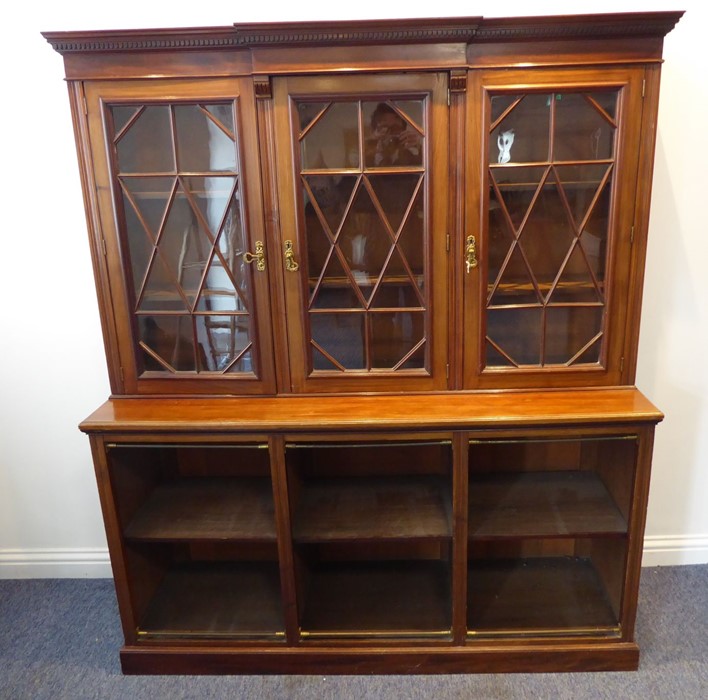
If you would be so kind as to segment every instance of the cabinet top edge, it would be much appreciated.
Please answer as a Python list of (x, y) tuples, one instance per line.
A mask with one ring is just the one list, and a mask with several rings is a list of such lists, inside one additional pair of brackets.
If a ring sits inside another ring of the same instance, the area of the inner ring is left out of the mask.
[(528, 425), (555, 425), (643, 423), (658, 423), (664, 416), (637, 388), (620, 388), (583, 390), (491, 392), (431, 395), (417, 408), (409, 395), (305, 396), (238, 398), (115, 398), (107, 401), (79, 425), (85, 433), (170, 430), (193, 432), (213, 432), (373, 430), (401, 429), (406, 430), (466, 429)]
[(232, 26), (111, 30), (98, 30), (42, 32), (43, 36), (59, 54), (84, 53), (210, 49), (330, 45), (337, 46), (378, 44), (475, 43), (520, 41), (552, 41), (579, 38), (663, 37), (670, 32), (683, 15), (683, 11), (598, 14), (500, 18), (464, 17), (442, 18), (236, 24)]

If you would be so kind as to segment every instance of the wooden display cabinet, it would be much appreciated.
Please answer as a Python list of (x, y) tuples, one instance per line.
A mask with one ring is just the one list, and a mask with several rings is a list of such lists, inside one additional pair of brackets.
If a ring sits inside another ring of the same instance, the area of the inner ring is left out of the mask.
[(662, 43), (682, 12), (485, 20), (481, 18), (246, 25), (192, 29), (45, 33), (47, 40), (64, 56), (113, 398), (80, 426), (90, 436), (125, 638), (121, 658), (125, 673), (541, 671), (635, 669), (639, 660), (634, 628), (654, 426), (663, 416), (634, 387)]

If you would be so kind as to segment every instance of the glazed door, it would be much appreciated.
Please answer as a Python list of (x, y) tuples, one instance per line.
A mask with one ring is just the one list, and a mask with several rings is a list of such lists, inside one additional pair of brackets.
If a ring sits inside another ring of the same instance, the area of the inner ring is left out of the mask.
[(114, 307), (115, 327), (108, 330), (117, 351), (124, 393), (271, 393), (275, 390), (267, 272), (269, 257), (264, 235), (254, 105), (250, 80), (227, 79), (203, 81), (162, 81), (88, 84), (86, 94), (89, 126), (102, 234), (110, 288), (104, 293)]
[(296, 77), (274, 80), (274, 90), (283, 287), (285, 291), (291, 386), (294, 391), (397, 391), (447, 388), (447, 128), (446, 75), (404, 75)]
[(471, 388), (620, 384), (622, 373), (622, 357), (629, 290), (632, 233), (636, 179), (642, 108), (642, 69), (603, 70), (602, 79), (592, 70), (472, 71), (468, 98), (466, 230), (459, 243), (464, 294), (464, 386)]

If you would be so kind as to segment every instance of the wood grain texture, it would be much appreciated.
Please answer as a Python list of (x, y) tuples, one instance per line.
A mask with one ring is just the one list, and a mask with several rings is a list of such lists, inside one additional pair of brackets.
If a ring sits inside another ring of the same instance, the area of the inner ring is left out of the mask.
[(390, 478), (343, 478), (306, 480), (303, 485), (293, 527), (293, 538), (299, 542), (334, 541), (357, 539), (443, 539), (451, 537), (450, 504), (449, 488), (445, 488), (444, 481), (434, 477), (405, 476)]
[(438, 673), (549, 672), (592, 671), (636, 671), (639, 659), (638, 646), (632, 643), (566, 643), (560, 644), (502, 646), (487, 644), (452, 649), (444, 645), (410, 646), (399, 644), (395, 649), (382, 645), (372, 648), (304, 647), (296, 649), (272, 648), (266, 650), (229, 648), (224, 646), (207, 648), (194, 645), (177, 647), (161, 646), (126, 646), (121, 651), (122, 671), (127, 674), (227, 674), (231, 673), (348, 674), (400, 673), (405, 674)]
[(656, 423), (664, 417), (636, 388), (614, 389), (510, 392), (470, 394), (459, 393), (426, 395), (424, 400), (416, 400), (413, 396), (281, 397), (200, 399), (196, 398), (114, 398), (105, 403), (80, 425), (83, 432), (148, 432), (178, 430), (193, 432), (309, 430), (419, 428), (423, 426), (427, 429), (532, 425), (570, 425), (584, 423)]
[(124, 534), (126, 538), (152, 541), (199, 540), (223, 540), (227, 539), (276, 541), (272, 487), (269, 479), (247, 478), (194, 478), (159, 485), (129, 523)]
[(627, 523), (599, 477), (591, 472), (538, 472), (480, 476), (471, 481), (469, 487), (469, 537), (476, 538), (558, 536), (599, 534), (627, 534)]

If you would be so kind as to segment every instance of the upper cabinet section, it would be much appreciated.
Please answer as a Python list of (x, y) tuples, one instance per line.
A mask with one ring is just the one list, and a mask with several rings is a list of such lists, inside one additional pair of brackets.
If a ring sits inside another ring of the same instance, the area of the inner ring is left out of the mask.
[(683, 13), (656, 13), (486, 20), (479, 18), (250, 25), (197, 29), (48, 33), (44, 36), (65, 57), (109, 370), (114, 394), (250, 394), (399, 392), (631, 384), (634, 378), (663, 37)]
[(514, 385), (573, 384), (621, 384), (625, 332), (629, 299), (637, 290), (630, 289), (636, 212), (632, 205), (636, 197), (645, 74), (641, 69), (612, 67), (602, 71), (582, 69), (493, 70), (471, 72), (468, 106), (477, 119), (468, 119), (468, 200), (479, 203), (467, 209), (467, 248), (475, 242), (482, 265), (465, 273), (466, 348), (478, 345), (478, 353), (465, 353), (466, 385), (489, 387)]
[(280, 78), (274, 81), (274, 104), (279, 117), (276, 126), (277, 171), (290, 366), (293, 388), (297, 391), (447, 389), (447, 206), (448, 182), (447, 147), (447, 74), (408, 74), (398, 75)]

